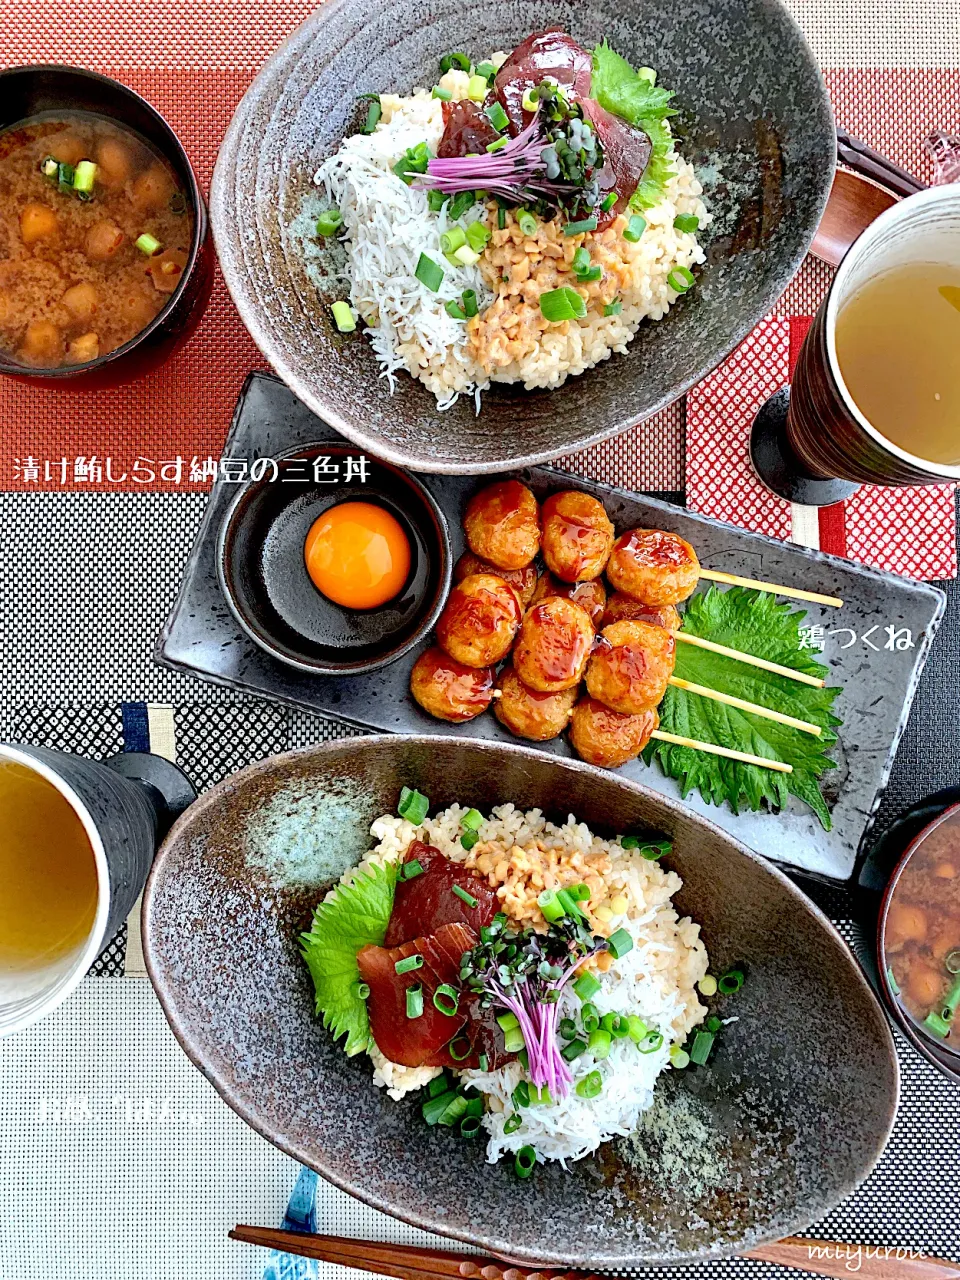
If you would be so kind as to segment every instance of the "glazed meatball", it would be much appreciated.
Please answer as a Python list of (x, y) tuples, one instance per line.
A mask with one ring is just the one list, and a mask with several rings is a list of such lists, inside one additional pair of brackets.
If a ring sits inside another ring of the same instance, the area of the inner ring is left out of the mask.
[(591, 697), (624, 715), (637, 715), (660, 704), (674, 669), (676, 641), (665, 629), (640, 621), (622, 621), (606, 627), (599, 637), (586, 672), (586, 686)]
[(576, 686), (582, 678), (591, 652), (595, 634), (593, 626), (585, 610), (563, 597), (550, 597), (540, 603), (533, 605), (524, 616), (514, 654), (514, 665), (519, 678), (529, 687), (537, 691), (556, 693)]
[(554, 596), (570, 599), (586, 611), (590, 617), (594, 627), (598, 627), (604, 612), (606, 600), (606, 591), (601, 580), (597, 579), (576, 583), (561, 582), (548, 573), (540, 576), (531, 601), (534, 605), (544, 599)]
[(490, 574), (476, 574), (465, 579), (452, 589), (436, 628), (437, 643), (447, 654), (465, 665), (479, 668), (496, 664), (509, 652), (521, 623), (523, 612), (521, 602), (515, 588), (501, 578)]
[(534, 690), (523, 684), (512, 665), (507, 665), (497, 681), (501, 696), (494, 702), (494, 712), (498, 720), (514, 735), (533, 741), (545, 741), (557, 736), (567, 727), (578, 692), (576, 686), (553, 694)]
[(700, 570), (698, 559), (692, 546), (676, 534), (657, 530), (634, 529), (621, 536), (615, 543), (607, 567), (607, 577), (615, 589), (645, 604), (657, 607), (676, 604), (689, 597), (696, 588)]
[(601, 624), (606, 626), (616, 622), (632, 620), (647, 622), (651, 625), (661, 627), (669, 631), (674, 631), (680, 628), (680, 616), (676, 608), (671, 605), (656, 607), (646, 605), (620, 592), (614, 592), (607, 600)]
[(542, 512), (542, 552), (548, 568), (560, 581), (572, 583), (596, 579), (603, 573), (614, 543), (614, 529), (601, 502), (590, 495), (575, 490), (552, 494), (544, 504)]
[(453, 579), (455, 583), (461, 582), (466, 578), (475, 574), (492, 574), (502, 578), (516, 589), (525, 608), (531, 603), (538, 581), (538, 572), (533, 564), (517, 570), (509, 570), (501, 569), (470, 552), (466, 552), (457, 561), (453, 570)]
[(469, 501), (464, 518), (464, 528), (470, 549), (477, 555), (501, 569), (523, 569), (534, 559), (540, 547), (540, 525), (538, 505), (532, 492), (517, 480), (509, 480), (492, 484), (479, 492)]
[(570, 727), (570, 741), (577, 754), (588, 763), (606, 768), (615, 768), (637, 757), (647, 744), (659, 721), (656, 709), (652, 708), (638, 715), (625, 715), (614, 711), (593, 699), (588, 697), (580, 700), (574, 707)]
[(424, 652), (417, 660), (411, 672), (410, 689), (415, 700), (429, 714), (435, 718), (455, 723), (465, 722), (481, 714), (489, 705), (493, 697), (494, 683), (493, 671), (488, 668), (480, 669), (463, 665), (451, 658), (438, 647), (432, 647)]

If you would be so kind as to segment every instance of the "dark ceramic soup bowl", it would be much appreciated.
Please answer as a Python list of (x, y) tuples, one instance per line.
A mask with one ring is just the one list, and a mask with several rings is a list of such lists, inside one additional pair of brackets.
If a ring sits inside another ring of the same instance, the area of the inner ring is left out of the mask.
[[(549, 758), (531, 749), (425, 736), (364, 737), (277, 757), (245, 769), (207, 794), (176, 824), (156, 860), (142, 908), (147, 967), (174, 1031), (189, 1056), (243, 1119), (280, 1148), (368, 1204), (416, 1225), (517, 1260), (601, 1269), (726, 1257), (805, 1228), (848, 1194), (869, 1173), (883, 1148), (895, 1115), (899, 1076), (892, 1038), (881, 1007), (835, 929), (784, 875), (715, 826), (661, 795), (581, 764)], [(372, 1084), (369, 1061), (344, 1057), (315, 1017), (312, 988), (297, 942), (327, 884), (371, 847), (369, 822), (396, 807), (402, 785), (420, 788), (436, 810), (456, 801), (484, 809), (509, 801), (563, 820), (572, 812), (602, 834), (629, 831), (665, 833), (674, 843), (668, 862), (684, 880), (677, 907), (700, 922), (714, 973), (737, 963), (747, 975), (709, 1068), (667, 1073), (657, 1084), (661, 1148), (652, 1140), (644, 1172), (621, 1140), (565, 1170), (550, 1163), (521, 1183), (508, 1160), (488, 1165), (481, 1146), (424, 1124), (417, 1095), (396, 1104)]]
[(164, 363), (194, 332), (208, 302), (213, 284), (214, 254), (206, 210), (190, 160), (173, 130), (149, 103), (117, 81), (88, 70), (58, 65), (19, 66), (0, 72), (0, 132), (39, 114), (50, 112), (86, 112), (112, 120), (139, 135), (172, 166), (193, 215), (194, 227), (188, 259), (179, 283), (159, 313), (128, 342), (80, 366), (67, 365), (47, 369), (24, 366), (0, 351), (0, 372), (42, 386), (84, 391), (119, 385), (145, 375)]
[[(771, 307), (799, 266), (819, 223), (835, 169), (835, 132), (824, 84), (803, 36), (779, 0), (696, 0), (666, 7), (653, 0), (512, 0), (497, 4), (468, 0), (399, 0), (389, 5), (359, 8), (349, 0), (331, 0), (314, 13), (265, 66), (239, 107), (222, 146), (211, 190), (211, 217), (225, 279), (247, 327), (274, 369), (311, 409), (344, 435), (392, 462), (431, 472), (482, 473), (542, 462), (614, 435), (672, 402), (727, 356)], [(706, 238), (707, 261), (695, 287), (658, 323), (645, 322), (628, 349), (554, 391), (527, 392), (520, 386), (496, 386), (485, 394), (479, 416), (470, 397), (441, 413), (427, 388), (401, 372), (393, 396), (362, 333), (340, 336), (331, 320), (330, 304), (338, 297), (313, 281), (309, 259), (319, 195), (311, 180), (319, 162), (360, 126), (357, 94), (408, 91), (436, 83), (440, 55), (458, 49), (478, 60), (552, 24), (561, 24), (589, 48), (604, 37), (634, 64), (656, 67), (660, 83), (676, 91), (678, 148), (698, 168), (715, 221)]]

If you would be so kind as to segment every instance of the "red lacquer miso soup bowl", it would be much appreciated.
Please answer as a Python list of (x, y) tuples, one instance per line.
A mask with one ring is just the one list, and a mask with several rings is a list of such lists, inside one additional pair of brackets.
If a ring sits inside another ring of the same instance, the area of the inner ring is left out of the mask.
[(891, 876), (882, 903), (878, 925), (878, 951), (881, 987), (888, 1007), (906, 1037), (930, 1061), (946, 1075), (960, 1083), (960, 805), (953, 805), (928, 824), (909, 844)]
[(188, 156), (172, 129), (148, 102), (118, 82), (88, 70), (40, 64), (0, 71), (0, 373), (41, 385), (74, 390), (96, 389), (126, 383), (155, 369), (186, 341), (197, 325), (211, 294), (214, 260), (205, 206)]

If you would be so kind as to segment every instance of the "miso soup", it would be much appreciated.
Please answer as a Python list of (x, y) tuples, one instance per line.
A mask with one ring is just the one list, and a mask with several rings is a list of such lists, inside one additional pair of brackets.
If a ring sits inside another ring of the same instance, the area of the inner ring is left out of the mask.
[(176, 290), (188, 261), (194, 231), (194, 214), (172, 166), (138, 135), (109, 119), (82, 112), (65, 112), (37, 117), (0, 132), (0, 352), (16, 363), (43, 369), (85, 364), (127, 343), (156, 317)]

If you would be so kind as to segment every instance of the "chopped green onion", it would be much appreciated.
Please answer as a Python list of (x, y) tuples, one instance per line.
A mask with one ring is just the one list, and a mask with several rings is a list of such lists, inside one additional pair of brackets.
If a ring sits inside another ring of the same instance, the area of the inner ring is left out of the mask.
[(561, 889), (557, 891), (557, 897), (566, 914), (573, 918), (579, 917), (585, 921), (586, 916), (579, 904), (579, 902), (571, 893), (568, 889)]
[(529, 1086), (526, 1081), (521, 1080), (514, 1089), (511, 1095), (511, 1101), (515, 1109), (519, 1109), (530, 1105), (530, 1097)]
[(534, 1146), (526, 1145), (518, 1150), (515, 1156), (515, 1172), (518, 1178), (525, 1179), (530, 1177), (536, 1167), (536, 1152)]
[(566, 1041), (573, 1040), (578, 1035), (577, 1024), (572, 1018), (566, 1017), (560, 1020), (558, 1029), (560, 1037)]
[(480, 1053), (478, 1060), (480, 1071), (485, 1072), (488, 1070), (489, 1062), (487, 1053)]
[(613, 1038), (610, 1032), (601, 1026), (590, 1034), (588, 1038), (588, 1047), (597, 1061), (606, 1058), (609, 1054)]
[(675, 217), (673, 225), (676, 230), (685, 233), (693, 233), (699, 228), (699, 219), (696, 215), (688, 214), (680, 214)]
[(452, 254), (459, 248), (467, 243), (467, 232), (461, 225), (452, 225), (448, 230), (440, 235), (440, 248), (446, 254)]
[(505, 148), (510, 140), (506, 134), (486, 145), (485, 150), (489, 153), (495, 153)]
[(418, 826), (423, 822), (429, 809), (429, 799), (417, 790), (404, 786), (401, 790), (398, 806), (398, 815)]
[(432, 90), (431, 98), (443, 101), (448, 101), (452, 99), (452, 92), (448, 89), (444, 88), (439, 85), (435, 85)]
[(657, 78), (657, 72), (653, 69), (649, 67), (639, 67), (636, 72), (638, 78), (648, 81), (651, 86), (655, 86)]
[(568, 1043), (561, 1051), (561, 1056), (568, 1062), (573, 1061), (584, 1053), (588, 1047), (587, 1042), (582, 1039), (578, 1038)]
[(324, 237), (328, 237), (336, 233), (343, 221), (342, 215), (338, 209), (332, 208), (320, 214), (316, 223), (316, 235)]
[(448, 197), (444, 192), (438, 190), (432, 189), (427, 192), (427, 197), (428, 209), (433, 212), (440, 212)]
[(603, 312), (604, 316), (611, 316), (620, 314), (622, 311), (622, 300), (618, 297), (609, 303), (605, 304)]
[[(425, 1122), (431, 1126), (438, 1124), (441, 1118), (452, 1104), (458, 1100), (460, 1096), (456, 1089), (449, 1088), (446, 1079), (442, 1077), (437, 1079), (445, 1086), (441, 1090), (431, 1095), (422, 1107), (422, 1115)], [(431, 1080), (431, 1086), (438, 1082)]]
[(353, 332), (356, 328), (356, 319), (353, 311), (347, 302), (341, 300), (333, 303), (331, 310), (338, 331), (345, 334)]
[(667, 285), (677, 293), (684, 293), (694, 286), (695, 282), (695, 277), (686, 267), (678, 266), (671, 271), (667, 278)]
[(555, 923), (564, 918), (566, 913), (555, 890), (551, 889), (545, 889), (538, 896), (537, 903), (545, 919), (550, 923)]
[(926, 1017), (923, 1024), (927, 1029), (932, 1031), (937, 1035), (941, 1037), (946, 1037), (950, 1034), (951, 1028), (951, 1023), (943, 1019), (939, 1013), (931, 1011)]
[(181, 215), (185, 213), (187, 209), (187, 203), (186, 198), (183, 193), (178, 191), (171, 196), (169, 203), (169, 208), (174, 214)]
[(460, 825), (469, 830), (478, 831), (482, 825), (484, 820), (482, 815), (479, 810), (472, 808), (460, 819)]
[(525, 1049), (517, 1053), (517, 1060), (521, 1066), (525, 1071), (529, 1071), (529, 1058), (526, 1049)]
[(427, 1088), (428, 1096), (431, 1098), (448, 1091), (450, 1087), (450, 1082), (444, 1071), (440, 1076), (436, 1077), (429, 1082)]
[(520, 1024), (515, 1014), (509, 1011), (496, 1016), (496, 1021), (500, 1028), (505, 1032), (518, 1028)]
[(663, 1043), (663, 1036), (661, 1032), (657, 1030), (650, 1030), (644, 1038), (637, 1045), (639, 1052), (646, 1054), (654, 1052), (660, 1049)]
[(718, 981), (718, 989), (720, 993), (726, 995), (735, 993), (740, 990), (744, 982), (744, 975), (741, 970), (734, 968), (725, 973)]
[(370, 989), (369, 985), (363, 982), (357, 982), (352, 984), (351, 989), (353, 995), (360, 999), (366, 1000), (370, 994)]
[(698, 982), (697, 986), (700, 993), (707, 998), (711, 997), (717, 993), (718, 987), (716, 978), (712, 974), (707, 974)]
[(50, 179), (54, 179), (58, 177), (59, 171), (59, 162), (52, 156), (47, 155), (41, 162), (40, 168), (43, 175)]
[(463, 1095), (458, 1093), (450, 1101), (439, 1117), (437, 1123), (442, 1126), (452, 1128), (467, 1113), (468, 1101)]
[(416, 278), (433, 292), (437, 292), (444, 278), (443, 268), (427, 255), (421, 252), (415, 272)]
[(635, 243), (639, 241), (647, 225), (646, 219), (639, 215), (632, 215), (629, 220), (627, 226), (623, 231), (623, 238), (629, 242)]
[(475, 70), (475, 74), (482, 77), (488, 81), (496, 74), (496, 68), (492, 62), (485, 61), (476, 66)]
[(460, 192), (452, 199), (449, 210), (449, 215), (451, 220), (455, 221), (463, 215), (475, 202), (475, 193), (471, 191)]
[(690, 1060), (697, 1065), (705, 1065), (708, 1059), (716, 1037), (714, 1033), (704, 1030), (697, 1030), (692, 1045), (689, 1051)]
[(470, 908), (476, 908), (478, 905), (478, 900), (466, 890), (459, 885), (454, 884), (452, 888), (454, 894), (458, 897)]
[(509, 117), (499, 101), (496, 101), (484, 108), (485, 114), (495, 129), (502, 133), (508, 128), (509, 122)]
[[(475, 831), (466, 831), (460, 838), (461, 846), (468, 851), (474, 847), (480, 841), (479, 833)], [(460, 316), (456, 317), (466, 320), (466, 312), (459, 308)], [(447, 304), (448, 312), (451, 305), (457, 304)]]
[(633, 1041), (638, 1044), (645, 1039), (648, 1034), (649, 1029), (643, 1020), (635, 1015), (629, 1015), (627, 1019), (628, 1025), (628, 1034)]
[(623, 849), (634, 849), (639, 847), (640, 842), (638, 837), (631, 835), (625, 835), (620, 837), (620, 844)]
[(523, 1118), (515, 1112), (505, 1121), (503, 1131), (506, 1136), (517, 1131), (523, 1124)]
[(414, 971), (422, 967), (424, 963), (424, 958), (422, 954), (416, 953), (408, 957), (401, 959), (395, 963), (395, 972), (399, 975)]
[(618, 196), (616, 191), (612, 189), (604, 198), (601, 204), (602, 211), (609, 212), (617, 202)]
[(569, 287), (561, 287), (553, 290), (546, 291), (540, 295), (540, 307), (542, 315), (551, 323), (558, 323), (569, 320), (582, 318), (586, 313), (586, 303), (577, 291)]
[[(960, 947), (949, 952), (945, 958), (945, 966), (948, 972), (954, 975), (960, 974)], [(892, 976), (888, 972), (888, 979)], [(895, 987), (895, 982), (890, 984)]]
[(61, 192), (65, 193), (73, 191), (73, 186), (75, 174), (74, 166), (64, 162), (58, 164), (57, 178), (58, 186)]
[(600, 1025), (600, 1016), (596, 1006), (588, 1002), (582, 1005), (581, 1012), (581, 1021), (584, 1032), (588, 1034), (592, 1031), (596, 1030)]
[[(466, 1036), (457, 1036), (447, 1046), (449, 1052), (452, 1059), (457, 1062), (465, 1060), (470, 1055), (473, 1046)], [(457, 1045), (463, 1045), (462, 1049), (458, 1048)]]
[(97, 172), (97, 166), (94, 162), (85, 159), (76, 164), (73, 180), (73, 188), (78, 194), (89, 195), (93, 190)]
[(467, 96), (471, 101), (478, 102), (483, 102), (488, 92), (488, 83), (485, 77), (475, 74), (470, 77), (467, 89)]
[(152, 235), (148, 233), (143, 233), (135, 240), (135, 247), (147, 256), (152, 256), (158, 252), (161, 248), (161, 243)]
[(540, 101), (537, 86), (533, 86), (525, 91), (522, 98), (522, 110), (529, 112), (534, 112), (538, 110), (539, 102)]
[(723, 1024), (720, 1018), (713, 1016), (707, 1018), (705, 1023), (706, 1029), (715, 1033), (721, 1030)]
[(456, 69), (464, 71), (469, 71), (471, 64), (470, 60), (467, 55), (461, 52), (451, 52), (444, 55), (440, 61), (440, 68), (442, 75), (452, 69)]
[(476, 293), (473, 289), (465, 289), (462, 295), (462, 303), (465, 313), (468, 318), (472, 318), (478, 314), (478, 305)]
[(605, 1030), (615, 1039), (626, 1038), (629, 1034), (629, 1023), (628, 1016), (611, 1012), (604, 1015), (601, 1019), (601, 1029)]
[(518, 1028), (504, 1033), (504, 1046), (505, 1052), (513, 1054), (518, 1054), (525, 1049), (525, 1040), (522, 1031)]
[(565, 237), (572, 237), (584, 233), (593, 231), (597, 229), (598, 221), (597, 216), (593, 215), (590, 217), (576, 221), (567, 223), (563, 229), (563, 233)]
[(675, 1044), (670, 1047), (670, 1061), (672, 1066), (678, 1069), (683, 1069), (687, 1067), (691, 1060), (690, 1055), (680, 1046)]
[(589, 900), (591, 896), (591, 892), (589, 886), (582, 882), (568, 887), (566, 891), (575, 902), (584, 902)]
[(430, 155), (426, 141), (408, 149), (392, 167), (392, 171), (408, 186), (412, 184), (414, 176), (420, 173), (426, 173), (429, 165)]
[(459, 265), (468, 266), (475, 265), (479, 260), (479, 253), (471, 249), (469, 245), (463, 245), (452, 255)]
[(497, 216), (497, 221), (498, 229), (503, 230), (506, 226), (506, 208), (502, 205), (498, 207)]
[(517, 223), (522, 234), (526, 237), (531, 237), (537, 234), (538, 225), (536, 217), (527, 210), (521, 209), (517, 214)]
[(416, 859), (413, 859), (401, 865), (399, 878), (403, 881), (411, 880), (424, 873), (424, 869), (421, 863)]
[(466, 1138), (476, 1137), (480, 1130), (482, 1122), (481, 1117), (473, 1115), (467, 1115), (461, 1120), (460, 1127), (461, 1135)]
[(591, 263), (590, 251), (586, 247), (582, 246), (577, 248), (572, 261), (572, 269), (578, 276), (589, 270)]
[(550, 1093), (548, 1086), (544, 1085), (538, 1089), (536, 1086), (531, 1086), (530, 1092), (531, 1096), (531, 1105), (552, 1105), (553, 1099)]
[(406, 989), (406, 1014), (407, 1018), (412, 1020), (422, 1016), (424, 1007), (423, 1000), (423, 991), (420, 985)]
[(582, 1002), (590, 1001), (601, 991), (601, 984), (592, 972), (586, 971), (580, 975), (573, 985), (574, 990)]
[(581, 274), (577, 278), (582, 282), (587, 283), (601, 279), (603, 274), (603, 268), (598, 264), (589, 267)]
[(374, 132), (382, 116), (382, 107), (378, 96), (369, 105), (366, 119), (360, 131), (363, 134), (368, 135)]
[(432, 1001), (434, 1006), (438, 1011), (447, 1016), (455, 1016), (459, 1008), (459, 998), (457, 990), (449, 984), (440, 984), (433, 994)]
[(640, 848), (640, 854), (645, 860), (656, 861), (672, 851), (672, 842), (665, 840), (650, 842), (643, 844)]
[(626, 929), (618, 928), (607, 940), (608, 949), (615, 959), (620, 959), (633, 949), (634, 943), (632, 937)]
[(466, 239), (471, 248), (478, 253), (482, 252), (486, 246), (490, 238), (490, 232), (482, 221), (475, 221), (466, 228)]
[(595, 1098), (601, 1093), (603, 1084), (601, 1073), (597, 1070), (592, 1071), (577, 1084), (576, 1089), (576, 1093), (581, 1097), (589, 1100)]

